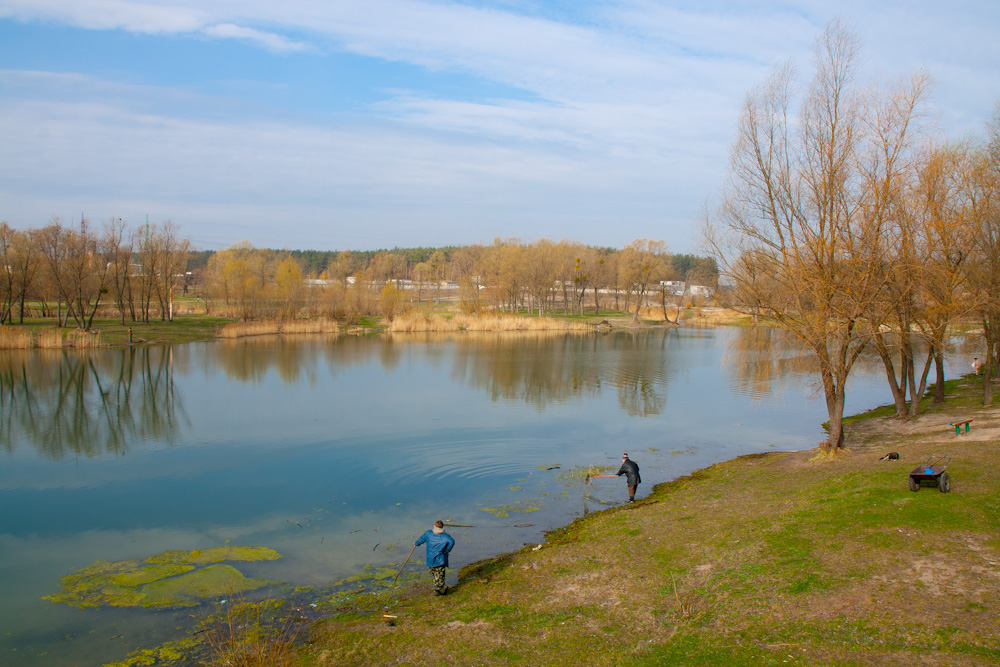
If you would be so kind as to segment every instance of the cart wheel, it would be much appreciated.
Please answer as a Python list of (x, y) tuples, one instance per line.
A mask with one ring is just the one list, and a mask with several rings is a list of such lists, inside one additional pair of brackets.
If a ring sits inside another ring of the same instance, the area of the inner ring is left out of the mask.
[(911, 491), (916, 492), (920, 489), (919, 481), (918, 483), (911, 475), (908, 479), (909, 481), (909, 487)]
[(942, 493), (948, 493), (950, 490), (950, 479), (947, 473), (943, 472), (939, 478), (939, 488)]

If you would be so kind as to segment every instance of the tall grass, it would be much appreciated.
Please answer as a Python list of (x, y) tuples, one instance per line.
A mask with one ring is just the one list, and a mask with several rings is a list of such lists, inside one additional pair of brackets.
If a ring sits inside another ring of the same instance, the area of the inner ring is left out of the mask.
[(230, 339), (253, 336), (281, 334), (298, 334), (339, 333), (338, 323), (331, 320), (321, 319), (318, 320), (281, 322), (271, 321), (236, 323), (231, 323), (222, 327), (219, 332), (220, 337)]
[(30, 330), (5, 326), (0, 326), (0, 349), (52, 349), (75, 348), (94, 349), (102, 346), (100, 332), (88, 332), (72, 329), (43, 329), (36, 333)]
[(449, 318), (436, 314), (428, 315), (415, 310), (395, 317), (388, 330), (395, 333), (475, 331), (586, 331), (592, 328), (585, 322), (544, 317), (507, 316), (491, 315), (478, 315), (459, 313)]
[(211, 656), (210, 665), (224, 665), (234, 667), (291, 667), (295, 662), (294, 642), (296, 633), (290, 629), (288, 622), (276, 623), (272, 615), (279, 604), (273, 601), (247, 601), (240, 595), (230, 597), (222, 612), (210, 621), (206, 634), (206, 640)]

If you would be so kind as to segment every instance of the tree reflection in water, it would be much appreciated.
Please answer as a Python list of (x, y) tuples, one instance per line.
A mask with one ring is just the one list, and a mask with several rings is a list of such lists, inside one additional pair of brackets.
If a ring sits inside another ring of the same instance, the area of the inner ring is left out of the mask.
[[(155, 347), (92, 351), (0, 351), (0, 444), (10, 452), (18, 441), (31, 443), (44, 456), (53, 460), (82, 455), (122, 454), (143, 441), (154, 439), (173, 444), (181, 437), (181, 428), (190, 426), (174, 383), (173, 366), (176, 355), (180, 377), (190, 372), (185, 362), (197, 358), (207, 372), (216, 369), (239, 384), (261, 384), (272, 372), (284, 384), (322, 387), (349, 368), (366, 368), (374, 359), (389, 376), (412, 359), (447, 367), (452, 382), (485, 394), (493, 401), (519, 401), (541, 413), (560, 404), (600, 396), (604, 388), (614, 388), (620, 409), (631, 417), (666, 415), (670, 385), (700, 368), (699, 364), (718, 364), (717, 352), (708, 352), (719, 337), (690, 329), (619, 330), (606, 335), (553, 332), (474, 332), (389, 335), (377, 338), (346, 336), (261, 337), (226, 341), (208, 346), (205, 354), (192, 355), (193, 348)], [(782, 377), (797, 381), (814, 375), (810, 356), (779, 330), (761, 327), (729, 329), (725, 380), (738, 395), (762, 399), (780, 394)], [(861, 357), (861, 369), (877, 371), (877, 358)]]
[(175, 391), (171, 369), (172, 353), (170, 347), (150, 347), (88, 353), (84, 351), (38, 351), (30, 353), (15, 351), (0, 353), (0, 437), (7, 451), (13, 451), (16, 433), (19, 439), (33, 445), (43, 457), (56, 461), (71, 457), (126, 453), (130, 444), (153, 438), (169, 443), (176, 442), (181, 425), (187, 422), (180, 397)]

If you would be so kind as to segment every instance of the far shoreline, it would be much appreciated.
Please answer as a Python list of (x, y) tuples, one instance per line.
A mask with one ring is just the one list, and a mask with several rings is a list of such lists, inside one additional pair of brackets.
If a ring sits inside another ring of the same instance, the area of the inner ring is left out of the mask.
[(214, 341), (268, 335), (294, 336), (312, 334), (363, 335), (473, 331), (512, 332), (604, 332), (625, 330), (738, 325), (750, 319), (734, 311), (717, 307), (683, 308), (678, 315), (680, 322), (652, 318), (660, 308), (648, 309), (636, 322), (634, 315), (617, 311), (601, 311), (595, 315), (568, 315), (554, 313), (542, 316), (522, 314), (510, 315), (483, 314), (471, 315), (446, 311), (415, 310), (386, 322), (379, 318), (362, 318), (356, 323), (344, 323), (322, 318), (287, 321), (243, 321), (202, 313), (178, 313), (172, 321), (154, 320), (148, 323), (123, 323), (118, 319), (97, 319), (90, 330), (85, 331), (69, 326), (58, 327), (48, 318), (26, 318), (25, 324), (5, 324), (0, 327), (0, 349), (48, 349), (81, 350), (124, 348)]

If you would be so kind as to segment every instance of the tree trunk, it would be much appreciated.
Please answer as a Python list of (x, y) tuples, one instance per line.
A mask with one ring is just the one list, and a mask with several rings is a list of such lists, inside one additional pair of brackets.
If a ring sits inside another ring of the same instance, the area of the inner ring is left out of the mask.
[(826, 399), (830, 426), (827, 441), (824, 443), (823, 450), (829, 452), (837, 451), (843, 448), (845, 438), (843, 424), (843, 415), (845, 400), (845, 394), (843, 386), (838, 386), (831, 391), (827, 391)]
[(909, 412), (909, 417), (916, 417), (919, 413), (920, 407), (926, 387), (926, 381), (934, 356), (932, 347), (928, 352), (921, 375), (919, 385), (915, 388), (911, 387), (911, 400)]
[(993, 399), (992, 383), (991, 379), (993, 371), (993, 365), (990, 360), (985, 366), (983, 370), (983, 407), (991, 407)]
[(884, 340), (883, 334), (877, 333), (873, 338), (879, 357), (881, 358), (896, 409), (896, 417), (900, 418), (905, 417), (907, 413), (905, 383), (897, 380), (895, 367), (890, 350)]

